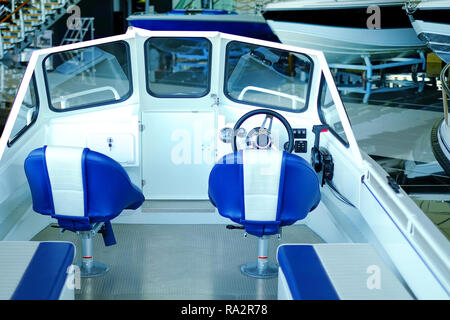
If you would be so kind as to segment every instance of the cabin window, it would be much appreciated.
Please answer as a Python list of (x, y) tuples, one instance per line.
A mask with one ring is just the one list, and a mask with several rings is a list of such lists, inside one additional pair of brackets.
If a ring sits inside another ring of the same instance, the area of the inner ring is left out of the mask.
[(319, 100), (318, 104), (319, 108), (319, 115), (322, 122), (330, 127), (330, 131), (346, 146), (350, 145), (349, 144), (342, 124), (332, 96), (326, 81), (322, 74), (319, 96)]
[(232, 41), (227, 46), (226, 71), (224, 93), (233, 101), (294, 112), (301, 112), (306, 110), (311, 83), (313, 64), (309, 58), (302, 54), (256, 45)]
[(148, 39), (145, 44), (146, 67), (147, 73), (147, 90), (152, 96), (161, 97), (181, 98), (192, 97), (201, 97), (208, 94), (210, 85), (211, 45), (208, 39), (200, 38), (170, 38), (159, 37)]
[(8, 141), (8, 145), (12, 145), (28, 128), (34, 124), (37, 118), (39, 109), (39, 104), (34, 73), (31, 79), (15, 122), (11, 133), (10, 138)]
[(46, 83), (50, 108), (55, 111), (65, 111), (120, 102), (126, 100), (132, 93), (131, 70), (128, 43), (121, 41), (51, 54), (44, 60)]

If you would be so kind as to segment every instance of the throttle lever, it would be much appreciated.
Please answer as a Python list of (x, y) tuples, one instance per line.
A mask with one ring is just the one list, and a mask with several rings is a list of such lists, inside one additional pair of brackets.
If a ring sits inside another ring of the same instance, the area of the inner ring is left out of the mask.
[(329, 125), (314, 125), (312, 128), (313, 133), (315, 134), (315, 138), (314, 145), (311, 150), (311, 164), (316, 172), (317, 173), (321, 171), (322, 171), (322, 162), (320, 158), (320, 152), (319, 148), (320, 140), (320, 134), (321, 132), (329, 129)]
[(329, 127), (328, 125), (315, 125), (312, 129), (315, 135), (315, 140), (313, 148), (311, 150), (311, 164), (318, 175), (319, 180), (322, 186), (324, 185), (326, 181), (330, 181), (333, 179), (334, 165), (332, 157), (330, 153), (326, 149), (319, 146), (320, 142), (320, 133), (328, 131)]

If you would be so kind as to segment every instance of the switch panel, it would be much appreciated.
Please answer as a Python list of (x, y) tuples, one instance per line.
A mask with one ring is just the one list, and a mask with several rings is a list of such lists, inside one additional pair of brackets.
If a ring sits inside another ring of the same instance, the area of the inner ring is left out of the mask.
[(301, 128), (299, 129), (293, 129), (294, 138), (297, 139), (306, 139), (306, 130), (305, 128)]
[(296, 141), (295, 142), (295, 149), (294, 147), (295, 153), (307, 153), (307, 141), (305, 140), (298, 140)]

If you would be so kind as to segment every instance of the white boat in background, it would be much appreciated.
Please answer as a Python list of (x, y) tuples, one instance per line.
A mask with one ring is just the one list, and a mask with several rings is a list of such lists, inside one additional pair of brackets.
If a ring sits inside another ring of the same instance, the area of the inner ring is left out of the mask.
[(221, 10), (191, 9), (186, 10), (175, 10), (165, 13), (136, 13), (126, 18), (131, 26), (154, 31), (216, 31), (260, 39), (270, 41), (279, 41), (273, 33), (261, 14), (238, 13)]
[(269, 25), (282, 43), (319, 50), (323, 51), (329, 63), (355, 63), (362, 62), (361, 56), (370, 56), (371, 61), (384, 60), (390, 58), (406, 57), (414, 54), (419, 50), (424, 48), (425, 44), (417, 38), (408, 18), (403, 9), (404, 1), (380, 0), (376, 1), (358, 0), (340, 0), (336, 1), (324, 0), (314, 1), (306, 0), (304, 1), (285, 1), (268, 4), (265, 8), (263, 14)]
[(449, 112), (448, 101), (450, 97), (450, 61), (442, 70), (440, 76), (442, 87), (442, 95), (444, 114), (444, 118), (436, 122), (431, 131), (431, 144), (434, 155), (438, 161), (440, 165), (444, 170), (446, 174), (450, 177), (450, 131)]
[(406, 7), (409, 16), (413, 27), (418, 37), (426, 43), (430, 49), (434, 51), (444, 62), (450, 62), (450, 1), (444, 0), (436, 0), (432, 1), (410, 2)]
[(436, 122), (431, 131), (431, 145), (436, 158), (446, 174), (450, 176), (450, 129), (448, 115), (448, 99), (450, 96), (449, 80), (448, 71), (450, 67), (450, 1), (444, 0), (436, 0), (432, 1), (409, 1), (405, 7), (414, 29), (419, 39), (425, 42), (429, 48), (447, 64), (443, 69), (440, 76), (442, 85), (442, 89), (444, 110), (444, 116), (442, 120)]

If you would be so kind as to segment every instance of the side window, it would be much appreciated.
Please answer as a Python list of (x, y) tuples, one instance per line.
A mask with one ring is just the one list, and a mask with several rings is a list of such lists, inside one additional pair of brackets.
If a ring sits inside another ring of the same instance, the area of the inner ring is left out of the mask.
[(232, 100), (249, 104), (295, 112), (301, 112), (306, 110), (308, 97), (311, 85), (311, 74), (313, 66), (312, 61), (305, 55), (293, 52), (256, 45), (232, 41), (227, 45), (226, 70), (224, 93)]
[(9, 145), (13, 144), (37, 119), (39, 108), (39, 102), (37, 94), (35, 78), (34, 73), (31, 79), (26, 93), (21, 106), (17, 117), (12, 130), (8, 144)]
[(87, 107), (108, 104), (122, 101), (126, 99), (130, 96), (132, 91), (131, 78), (131, 68), (127, 42), (121, 41), (57, 53), (51, 54), (45, 59), (44, 64), (46, 67), (46, 82), (49, 98), (49, 107), (55, 111), (65, 111)]
[(147, 77), (147, 91), (152, 95), (158, 97), (201, 97), (208, 94), (210, 85), (210, 72), (211, 44), (208, 39), (198, 38), (151, 38), (146, 41), (145, 46)]
[(348, 140), (344, 131), (344, 129), (340, 120), (338, 112), (324, 76), (322, 74), (321, 83), (319, 98), (319, 115), (323, 123), (327, 124), (330, 128), (331, 132), (345, 145), (348, 146)]

